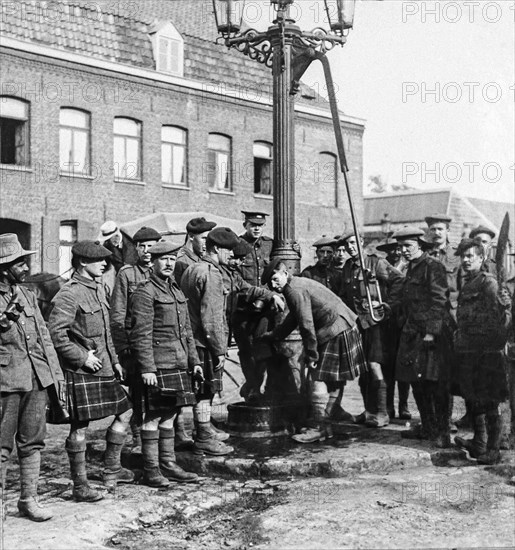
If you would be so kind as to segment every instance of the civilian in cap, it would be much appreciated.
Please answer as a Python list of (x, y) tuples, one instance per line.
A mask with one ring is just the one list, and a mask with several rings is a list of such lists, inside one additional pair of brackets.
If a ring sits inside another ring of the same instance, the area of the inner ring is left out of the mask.
[(477, 236), (473, 239), (462, 239), (455, 254), (461, 259), (461, 266), (465, 274), (465, 283), (458, 298), (457, 321), (458, 325), (455, 344), (458, 362), (457, 376), (461, 394), (470, 405), (470, 412), (473, 420), (474, 434), (473, 439), (467, 440), (460, 437), (455, 438), (456, 444), (468, 450), (471, 457), (476, 459), (479, 464), (497, 464), (500, 460), (500, 450), (502, 430), (502, 417), (499, 410), (499, 405), (508, 398), (509, 393), (503, 351), (506, 344), (511, 316), (510, 309), (510, 300), (500, 295), (496, 277), (482, 269), (487, 254), (481, 240)]
[[(52, 512), (37, 503), (37, 487), (40, 470), (41, 450), (45, 446), (47, 400), (50, 393), (59, 395), (59, 386), (64, 380), (53, 345), (33, 292), (19, 285), (23, 283), (29, 271), (26, 259), (36, 252), (22, 248), (16, 234), (9, 233), (0, 235), (0, 347), (1, 351), (0, 362), (0, 408), (2, 412), (0, 422), (1, 450), (1, 468), (0, 483), (3, 497), (8, 461), (16, 441), (20, 472), (21, 494), (17, 506), (21, 515), (35, 521), (42, 522), (52, 518)], [(0, 522), (5, 519), (5, 502), (2, 503)]]
[(192, 219), (188, 222), (186, 228), (187, 233), (185, 245), (179, 251), (175, 267), (175, 279), (179, 285), (183, 274), (189, 266), (199, 262), (206, 252), (206, 239), (209, 232), (216, 226), (216, 222), (207, 221), (202, 217)]
[(331, 264), (333, 268), (341, 273), (346, 260), (348, 256), (347, 255), (344, 243), (341, 239), (342, 235), (336, 235), (334, 238), (335, 243), (333, 247), (334, 251), (333, 259)]
[(117, 274), (110, 300), (110, 324), (114, 346), (120, 362), (126, 373), (126, 381), (131, 393), (133, 404), (133, 414), (131, 422), (133, 452), (141, 452), (141, 440), (140, 436), (141, 422), (141, 396), (135, 394), (140, 386), (134, 385), (135, 366), (129, 343), (129, 336), (131, 316), (130, 311), (130, 302), (137, 285), (150, 277), (152, 263), (149, 249), (161, 239), (161, 235), (157, 230), (147, 227), (142, 227), (134, 234), (133, 239), (138, 257), (137, 264), (122, 266)]
[(116, 274), (122, 266), (126, 264), (134, 265), (137, 261), (138, 257), (134, 245), (126, 234), (122, 233), (115, 221), (107, 221), (101, 226), (98, 238), (99, 242), (112, 253), (109, 259), (109, 263), (114, 267)]
[(152, 270), (149, 278), (140, 284), (132, 296), (130, 344), (137, 367), (143, 400), (142, 449), (144, 472), (142, 482), (151, 487), (167, 487), (170, 480), (181, 482), (191, 482), (197, 479), (196, 474), (183, 470), (176, 462), (174, 441), (175, 437), (174, 420), (181, 409), (196, 403), (191, 384), (191, 376), (203, 376), (191, 328), (186, 298), (178, 286), (173, 276), (177, 253), (182, 244), (169, 241), (161, 241), (150, 247)]
[(413, 429), (402, 432), (403, 437), (413, 439), (431, 439), (439, 448), (450, 447), (449, 423), (450, 413), (449, 404), (450, 400), (449, 387), (452, 374), (453, 355), (452, 342), (454, 324), (449, 312), (449, 291), (445, 267), (442, 263), (421, 249), (420, 239), (425, 233), (417, 227), (406, 226), (392, 235), (399, 244), (404, 258), (410, 263), (400, 291), (391, 296), (392, 308), (397, 311), (403, 324), (396, 364), (396, 374), (397, 380), (411, 383), (415, 400), (420, 413), (421, 425)]
[(123, 369), (119, 362), (112, 340), (109, 322), (109, 306), (101, 280), (111, 252), (96, 241), (79, 241), (72, 246), (72, 264), (75, 269), (73, 276), (60, 290), (53, 299), (54, 306), (49, 319), (49, 330), (62, 367), (65, 373), (70, 419), (70, 432), (65, 445), (69, 457), (73, 487), (73, 498), (79, 502), (94, 502), (103, 498), (101, 494), (89, 486), (86, 471), (86, 433), (89, 422), (114, 415), (114, 419), (106, 433), (105, 464), (103, 474), (104, 483), (109, 486), (121, 482), (132, 482), (134, 473), (121, 467), (120, 457), (132, 412), (131, 405), (120, 382), (124, 379)]
[(303, 433), (293, 435), (293, 439), (300, 443), (310, 443), (332, 437), (331, 422), (334, 407), (337, 402), (347, 380), (352, 380), (367, 368), (360, 335), (357, 325), (357, 316), (325, 286), (308, 278), (292, 276), (288, 273), (285, 264), (274, 258), (261, 279), (275, 291), (284, 295), (289, 312), (281, 324), (264, 337), (273, 341), (283, 341), (295, 328), (299, 328), (312, 381), (310, 389), (314, 426)]
[[(208, 234), (206, 242), (206, 254), (202, 261), (191, 266), (184, 273), (181, 282), (181, 287), (188, 300), (189, 312), (198, 353), (203, 369), (205, 383), (197, 394), (197, 403), (194, 408), (194, 417), (196, 428), (195, 452), (217, 456), (229, 454), (234, 449), (223, 443), (221, 439), (227, 436), (214, 430), (211, 423), (211, 406), (214, 395), (224, 389), (222, 380), (226, 353), (228, 345), (227, 298), (231, 291), (227, 286), (232, 280), (226, 269), (233, 254), (233, 249), (240, 243), (237, 235), (227, 227), (217, 227)], [(248, 286), (248, 298), (253, 301), (266, 295), (266, 290)]]
[[(390, 420), (387, 407), (387, 399), (388, 389), (385, 379), (388, 375), (386, 368), (388, 364), (385, 341), (387, 320), (383, 305), (381, 305), (374, 285), (368, 285), (372, 299), (377, 305), (377, 312), (383, 319), (379, 322), (373, 319), (369, 312), (366, 291), (363, 281), (364, 277), (359, 260), (357, 237), (353, 229), (341, 236), (349, 258), (345, 263), (342, 273), (341, 286), (338, 293), (347, 306), (358, 315), (365, 353), (368, 363), (369, 369), (360, 376), (359, 382), (365, 410), (355, 419), (357, 423), (363, 423), (369, 427), (380, 428), (387, 426)], [(375, 255), (365, 255), (364, 260), (366, 270), (377, 279), (381, 293), (381, 303), (385, 300), (390, 289), (400, 277), (385, 259), (379, 258)], [(364, 242), (360, 236), (362, 247)]]
[(316, 251), (317, 261), (315, 265), (309, 266), (302, 271), (301, 276), (315, 280), (336, 293), (338, 292), (341, 285), (341, 273), (332, 267), (332, 263), (334, 255), (334, 247), (337, 241), (328, 237), (324, 236), (313, 244)]

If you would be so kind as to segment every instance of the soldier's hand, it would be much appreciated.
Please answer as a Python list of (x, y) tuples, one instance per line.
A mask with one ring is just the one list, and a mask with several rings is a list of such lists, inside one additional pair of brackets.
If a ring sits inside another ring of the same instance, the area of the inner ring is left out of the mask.
[(99, 358), (95, 356), (96, 350), (89, 350), (87, 359), (83, 367), (84, 370), (89, 371), (93, 373), (98, 372), (102, 367), (102, 363)]
[(193, 368), (193, 373), (192, 371), (193, 378), (200, 381), (204, 381), (205, 380), (202, 367), (199, 365), (195, 365)]
[(157, 386), (157, 377), (155, 373), (144, 373), (140, 376), (142, 376), (142, 380), (144, 385), (151, 386)]
[(214, 370), (217, 371), (223, 369), (225, 364), (225, 355), (219, 355), (218, 358), (218, 364), (214, 366)]
[(310, 360), (307, 363), (307, 365), (308, 369), (313, 370), (315, 370), (317, 368), (317, 364), (316, 361)]
[(118, 363), (114, 363), (116, 364), (113, 364), (113, 368), (115, 375), (115, 376), (120, 382), (124, 382), (126, 378), (126, 371), (122, 366), (122, 365)]
[(284, 311), (285, 307), (285, 303), (283, 299), (279, 296), (278, 295), (274, 295), (273, 298), (273, 302), (275, 310)]
[(435, 338), (433, 334), (429, 334), (429, 333), (425, 335), (423, 339), (423, 344), (426, 348), (430, 348), (434, 347), (435, 342)]

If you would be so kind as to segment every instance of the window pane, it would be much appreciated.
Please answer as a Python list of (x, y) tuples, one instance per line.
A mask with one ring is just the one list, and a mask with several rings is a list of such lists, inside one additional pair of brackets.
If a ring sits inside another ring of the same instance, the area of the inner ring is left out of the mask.
[(127, 139), (126, 143), (127, 147), (127, 159), (125, 173), (127, 174), (123, 177), (130, 179), (139, 179), (139, 141), (134, 139)]
[(179, 73), (179, 51), (180, 45), (178, 41), (174, 40), (170, 40), (170, 49), (169, 64), (169, 68), (170, 72), (175, 73)]
[(72, 130), (65, 128), (61, 128), (59, 133), (60, 161), (60, 170), (65, 171), (71, 171), (70, 163), (72, 162)]
[(186, 131), (180, 128), (171, 126), (162, 126), (162, 140), (173, 143), (182, 144), (186, 144)]
[(160, 38), (158, 48), (158, 69), (164, 71), (169, 71), (169, 40), (165, 38)]
[(113, 157), (114, 164), (114, 172), (115, 178), (120, 178), (125, 177), (122, 175), (124, 167), (126, 163), (125, 152), (125, 138), (114, 136), (114, 159)]
[(13, 98), (7, 97), (0, 97), (0, 117), (22, 119), (28, 119), (28, 103)]
[(89, 116), (87, 113), (74, 109), (66, 109), (64, 108), (60, 110), (60, 124), (85, 129), (89, 128)]
[(229, 190), (229, 183), (228, 160), (228, 155), (221, 153), (217, 153), (217, 166), (216, 168), (217, 172), (216, 183), (217, 189), (222, 190)]
[(114, 126), (114, 133), (118, 134), (138, 137), (140, 134), (140, 124), (134, 120), (123, 118), (115, 118), (113, 128)]
[(185, 149), (182, 147), (177, 147), (177, 146), (173, 148), (173, 183), (178, 184), (185, 185)]
[(271, 158), (272, 154), (272, 149), (270, 145), (263, 143), (255, 142), (253, 146), (253, 154), (255, 157), (266, 158)]
[(172, 148), (170, 145), (162, 143), (162, 182), (168, 184), (172, 183)]
[(80, 131), (75, 131), (74, 136), (74, 171), (84, 174), (86, 173), (85, 170), (88, 164), (87, 160), (88, 150), (88, 133)]
[(230, 138), (217, 134), (209, 134), (208, 141), (208, 148), (217, 150), (221, 151), (225, 151), (230, 152)]

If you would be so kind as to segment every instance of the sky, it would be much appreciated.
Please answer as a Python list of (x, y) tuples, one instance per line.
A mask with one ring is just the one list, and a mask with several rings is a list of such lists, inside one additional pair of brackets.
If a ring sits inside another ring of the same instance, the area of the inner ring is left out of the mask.
[[(451, 186), (462, 195), (515, 203), (514, 168), (514, 72), (515, 41), (514, 36), (514, 2), (510, 0), (489, 1), (357, 0), (354, 25), (343, 48), (337, 47), (328, 53), (337, 90), (339, 106), (345, 113), (365, 119), (364, 150), (364, 190), (371, 175), (381, 175), (388, 185), (403, 185), (420, 189), (435, 189)], [(327, 25), (322, 0), (297, 0), (294, 14), (303, 30)], [(325, 95), (322, 67), (314, 62), (302, 79)]]

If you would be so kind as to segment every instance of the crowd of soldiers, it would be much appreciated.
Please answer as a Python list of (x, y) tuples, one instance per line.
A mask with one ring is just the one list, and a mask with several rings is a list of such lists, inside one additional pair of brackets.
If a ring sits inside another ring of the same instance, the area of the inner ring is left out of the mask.
[[(454, 248), (447, 238), (452, 220), (443, 214), (426, 217), (428, 232), (406, 225), (376, 249), (387, 257), (369, 254), (360, 262), (360, 236), (353, 231), (315, 242), (317, 262), (296, 276), (280, 258), (271, 258), (273, 240), (263, 235), (267, 214), (244, 211), (244, 232), (241, 236), (202, 217), (187, 223), (185, 242), (163, 237), (154, 228), (142, 227), (132, 236), (132, 250), (113, 221), (103, 224), (99, 241), (78, 241), (72, 248), (73, 275), (56, 294), (47, 324), (43, 318), (33, 293), (22, 286), (28, 272), (27, 258), (36, 252), (23, 249), (16, 234), (0, 234), (0, 350), (2, 486), (15, 442), (20, 465), (21, 493), (17, 509), (32, 521), (47, 521), (53, 515), (37, 501), (37, 486), (48, 417), (66, 418), (71, 427), (65, 445), (69, 459), (74, 501), (95, 502), (104, 497), (87, 482), (86, 434), (90, 421), (114, 417), (106, 433), (103, 479), (106, 486), (134, 482), (134, 473), (121, 465), (121, 451), (131, 431), (133, 450), (143, 454), (143, 484), (161, 489), (172, 482), (195, 482), (197, 475), (178, 466), (175, 449), (189, 448), (198, 455), (225, 456), (235, 450), (226, 442), (231, 436), (213, 421), (213, 398), (223, 389), (224, 368), (231, 342), (235, 340), (245, 381), (240, 394), (249, 405), (280, 401), (289, 405), (292, 438), (302, 444), (333, 438), (331, 424), (342, 420), (382, 429), (394, 418), (412, 419), (407, 400), (411, 387), (421, 422), (402, 433), (402, 437), (431, 440), (439, 448), (451, 447), (453, 394), (465, 398), (473, 439), (454, 438), (480, 464), (496, 464), (500, 459), (502, 420), (498, 405), (509, 397), (506, 345), (511, 328), (511, 299), (488, 252), (495, 233), (480, 225)], [(364, 411), (355, 417), (343, 408), (344, 386), (358, 377)], [(193, 407), (194, 437), (185, 427), (184, 409)], [(393, 398), (398, 385), (398, 409)], [(290, 338), (297, 328), (299, 338)]]

